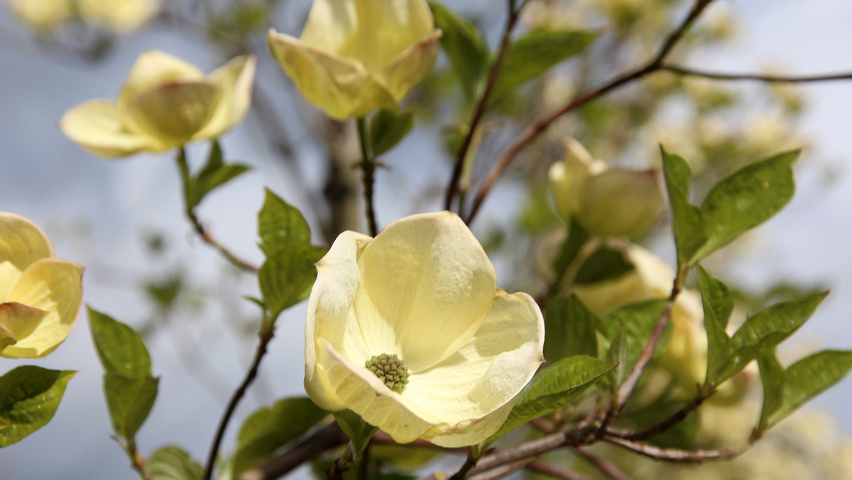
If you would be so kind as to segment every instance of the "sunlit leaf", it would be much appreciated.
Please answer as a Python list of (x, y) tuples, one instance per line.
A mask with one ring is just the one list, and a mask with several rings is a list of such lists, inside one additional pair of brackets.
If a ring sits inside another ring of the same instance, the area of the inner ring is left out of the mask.
[(306, 243), (310, 241), (310, 228), (299, 210), (289, 204), (266, 188), (264, 205), (258, 215), (258, 234), (261, 240), (260, 247), (267, 257), (289, 243), (300, 242)]
[(699, 283), (701, 291), (704, 316), (704, 323), (708, 341), (708, 358), (707, 371), (705, 379), (705, 385), (714, 385), (723, 378), (725, 370), (732, 360), (733, 352), (733, 345), (725, 330), (727, 322), (733, 310), (733, 299), (730, 289), (722, 282), (712, 276), (699, 266), (698, 271)]
[(51, 370), (33, 366), (19, 366), (4, 374), (0, 379), (0, 447), (6, 447), (23, 439), (48, 423), (55, 414), (68, 382), (76, 372)]
[(151, 362), (149, 354), (140, 336), (131, 328), (107, 315), (88, 307), (90, 328), (97, 353), (106, 372), (118, 374), (133, 378), (151, 376)]
[(350, 410), (343, 410), (333, 414), (336, 421), (343, 431), (350, 439), (354, 448), (356, 456), (360, 454), (365, 448), (373, 434), (378, 431), (378, 427), (373, 426), (366, 422), (358, 415)]
[(159, 378), (150, 377), (130, 377), (115, 373), (105, 373), (104, 378), (104, 388), (107, 405), (114, 430), (120, 436), (125, 439), (133, 439), (135, 434), (147, 418), (152, 408), (157, 395)]
[(697, 207), (689, 202), (688, 197), (691, 171), (685, 160), (679, 156), (669, 153), (661, 146), (664, 176), (673, 220), (674, 237), (677, 250), (678, 268), (692, 263), (697, 253), (707, 241), (705, 222), (702, 211)]
[(269, 256), (258, 272), (258, 279), (265, 304), (274, 320), (284, 310), (304, 299), (308, 296), (317, 274), (314, 264), (326, 253), (326, 249), (301, 242), (289, 244)]
[(191, 458), (189, 454), (179, 447), (175, 446), (168, 446), (157, 449), (147, 459), (145, 470), (151, 480), (201, 480), (203, 476), (203, 467)]
[[(600, 319), (600, 331), (612, 342), (619, 334), (622, 324), (624, 329), (624, 342), (626, 346), (626, 360), (620, 367), (630, 369), (634, 365), (642, 350), (648, 342), (666, 304), (666, 300), (651, 300), (645, 302), (630, 304), (609, 312)], [(664, 351), (672, 330), (667, 328), (657, 343), (656, 352)]]
[(442, 30), (443, 34), (440, 40), (441, 47), (447, 55), (454, 70), (459, 77), (462, 89), (468, 99), (472, 99), (476, 95), (487, 72), (489, 53), (484, 38), (474, 25), (457, 15), (450, 9), (437, 2), (429, 2), (435, 21), (436, 27)]

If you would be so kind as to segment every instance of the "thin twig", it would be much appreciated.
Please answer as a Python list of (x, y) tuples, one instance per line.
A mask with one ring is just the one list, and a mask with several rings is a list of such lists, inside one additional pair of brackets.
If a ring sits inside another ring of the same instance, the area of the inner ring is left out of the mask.
[(471, 474), (476, 474), (522, 459), (529, 459), (550, 451), (567, 446), (580, 446), (595, 443), (601, 434), (599, 429), (595, 424), (587, 427), (577, 429), (567, 432), (556, 433), (510, 448), (495, 451), (482, 457), (475, 468), (471, 469)]
[(208, 455), (203, 480), (210, 480), (212, 476), (214, 465), (228, 424), (238, 404), (257, 375), (260, 363), (267, 351), (267, 347), (274, 335), (274, 331), (271, 325), (266, 327), (267, 322), (263, 321), (264, 326), (259, 333), (259, 343), (254, 358), (245, 378), (233, 395), (224, 413), (219, 425)]
[(509, 475), (523, 468), (532, 461), (530, 459), (522, 459), (491, 470), (487, 472), (474, 475), (467, 478), (470, 480), (496, 480)]
[(176, 159), (181, 176), (184, 192), (185, 214), (196, 232), (202, 239), (206, 243), (216, 249), (231, 263), (239, 269), (249, 272), (257, 272), (258, 268), (239, 257), (217, 241), (204, 226), (199, 219), (196, 214), (193, 207), (189, 205), (187, 192), (190, 187), (192, 181), (186, 156), (184, 147), (179, 147)]
[(800, 83), (817, 82), (841, 80), (848, 80), (852, 79), (852, 72), (848, 72), (835, 74), (824, 74), (807, 76), (789, 75), (774, 75), (747, 73), (743, 74), (716, 72), (675, 65), (667, 64), (660, 67), (660, 70), (668, 71), (679, 75), (686, 76), (699, 77), (713, 80), (730, 81), (756, 81), (768, 83)]
[(587, 450), (582, 448), (575, 448), (576, 452), (608, 478), (612, 480), (632, 480), (629, 476), (623, 472), (614, 465), (607, 461), (591, 453)]
[(610, 429), (607, 430), (607, 434), (627, 440), (645, 440), (664, 433), (674, 426), (686, 419), (686, 417), (699, 407), (706, 399), (699, 386), (699, 392), (693, 400), (682, 408), (675, 412), (669, 417), (658, 423), (642, 431), (621, 431)]
[(331, 449), (344, 445), (349, 440), (335, 421), (316, 432), (291, 449), (259, 466), (240, 475), (238, 480), (272, 480), (283, 476), (310, 460)]
[[(453, 199), (458, 189), (461, 174), (464, 168), (464, 163), (480, 122), (483, 117), (494, 86), (501, 70), (502, 63), (509, 45), (511, 34), (516, 24), (522, 8), (515, 10), (514, 5), (510, 4), (510, 11), (504, 29), (497, 55), (491, 67), (485, 86), (468, 125), (468, 131), (458, 152), (450, 181), (447, 187), (444, 210), (451, 210)], [(461, 201), (459, 207), (461, 208)]]
[(595, 480), (592, 478), (548, 463), (537, 461), (532, 461), (526, 465), (526, 468), (531, 471), (544, 474), (556, 478), (564, 480)]
[(131, 438), (127, 444), (127, 453), (131, 460), (132, 468), (139, 474), (141, 479), (150, 480), (151, 477), (147, 474), (145, 466), (146, 466), (146, 461), (138, 451), (134, 439)]
[(466, 219), (466, 223), (470, 224), (475, 217), (484, 201), (498, 180), (521, 151), (540, 135), (558, 118), (612, 91), (661, 69), (665, 59), (680, 40), (689, 28), (713, 0), (697, 0), (685, 19), (680, 24), (666, 39), (655, 57), (642, 66), (633, 70), (622, 73), (599, 87), (581, 94), (562, 107), (532, 124), (520, 135), (515, 140), (498, 159), (485, 179), (476, 194), (469, 214)]
[(374, 237), (377, 235), (378, 231), (373, 199), (374, 195), (374, 178), (376, 166), (375, 160), (370, 152), (366, 120), (362, 117), (357, 118), (357, 127), (362, 156), (362, 160), (359, 164), (363, 172), (364, 196), (366, 215), (368, 222), (370, 235)]
[(743, 452), (738, 449), (730, 448), (715, 450), (701, 450), (691, 451), (668, 448), (662, 448), (637, 442), (609, 436), (605, 436), (603, 440), (633, 452), (654, 459), (674, 463), (701, 463), (710, 460), (716, 460), (733, 459)]

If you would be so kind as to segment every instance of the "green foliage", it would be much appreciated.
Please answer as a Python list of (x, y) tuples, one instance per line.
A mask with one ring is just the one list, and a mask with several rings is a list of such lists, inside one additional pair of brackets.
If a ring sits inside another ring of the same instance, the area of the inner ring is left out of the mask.
[(191, 458), (189, 454), (177, 446), (165, 446), (155, 451), (148, 457), (145, 470), (151, 480), (201, 480), (203, 476), (203, 468)]
[(270, 190), (266, 188), (264, 204), (258, 215), (258, 235), (261, 239), (260, 246), (265, 255), (269, 256), (288, 244), (296, 242), (305, 243), (310, 242), (311, 236), (309, 226), (299, 210), (287, 203)]
[(610, 248), (604, 245), (598, 248), (584, 260), (572, 282), (577, 285), (589, 285), (620, 277), (625, 274), (633, 270), (633, 266), (625, 256), (624, 252), (620, 250)]
[(607, 363), (615, 367), (608, 374), (612, 387), (614, 388), (621, 384), (624, 380), (628, 371), (628, 367), (630, 360), (628, 357), (628, 346), (625, 333), (625, 328), (621, 324), (616, 335), (612, 340), (604, 358)]
[(309, 398), (286, 398), (269, 407), (265, 407), (253, 413), (243, 424), (238, 436), (236, 451), (232, 460), (232, 475), (236, 476), (247, 470), (256, 466), (275, 452), (303, 434), (329, 414), (318, 407)]
[(496, 104), (510, 96), (521, 86), (527, 82), (541, 75), (559, 63), (583, 52), (592, 42), (598, 34), (586, 31), (558, 30), (542, 30), (530, 31), (510, 44), (504, 56), (499, 75), (494, 85), (490, 100), (490, 104)]
[(118, 435), (126, 440), (131, 441), (149, 414), (157, 394), (159, 379), (152, 376), (150, 356), (140, 336), (128, 326), (106, 315), (89, 308), (88, 310), (91, 330), (96, 351), (105, 370), (104, 381), (104, 390), (113, 428)]
[(545, 313), (545, 339), (544, 354), (547, 361), (552, 363), (567, 357), (578, 355), (597, 356), (596, 326), (599, 322), (597, 316), (586, 308), (580, 300), (573, 296), (558, 299), (549, 304)]
[(516, 403), (506, 420), (499, 430), (485, 441), (486, 446), (518, 427), (533, 419), (541, 417), (569, 404), (575, 400), (590, 386), (599, 378), (614, 367), (601, 360), (593, 357), (580, 355), (562, 359), (539, 372), (519, 395)]
[(284, 310), (308, 297), (317, 274), (314, 265), (326, 254), (326, 248), (314, 246), (307, 243), (292, 243), (270, 255), (257, 273), (263, 299), (272, 319), (276, 318)]
[(699, 208), (691, 204), (688, 199), (691, 170), (684, 159), (676, 155), (670, 154), (661, 146), (663, 169), (672, 215), (674, 237), (677, 250), (677, 259), (678, 269), (690, 263), (699, 249), (706, 243), (707, 239), (703, 215)]
[(371, 151), (374, 156), (378, 156), (390, 150), (406, 137), (413, 127), (414, 117), (413, 112), (393, 112), (386, 110), (381, 110), (372, 117), (369, 128)]
[(447, 55), (453, 68), (458, 76), (464, 93), (469, 100), (474, 98), (479, 91), (487, 71), (489, 53), (484, 38), (474, 25), (458, 16), (451, 10), (436, 2), (429, 2), (437, 28), (441, 29), (443, 33), (440, 42), (441, 47)]
[[(612, 342), (620, 335), (620, 329), (624, 329), (623, 333), (626, 349), (625, 360), (620, 366), (630, 369), (638, 358), (641, 351), (650, 338), (666, 304), (666, 300), (651, 300), (638, 303), (630, 304), (611, 311), (602, 317), (599, 326), (600, 331)], [(671, 329), (667, 328), (657, 343), (656, 352), (663, 352), (671, 334)]]
[(0, 377), (0, 449), (20, 441), (48, 423), (55, 414), (68, 382), (76, 372), (68, 371), (49, 370), (34, 366), (18, 366)]
[(185, 180), (184, 191), (186, 207), (190, 210), (200, 204), (204, 197), (213, 190), (244, 173), (251, 168), (241, 164), (225, 164), (223, 160), (223, 154), (218, 141), (213, 141), (211, 147), (207, 162), (198, 174), (194, 176), (190, 176)]
[(707, 333), (708, 349), (707, 371), (705, 379), (705, 386), (712, 386), (724, 379), (725, 371), (730, 362), (733, 355), (733, 345), (725, 329), (733, 309), (733, 299), (731, 291), (724, 283), (710, 275), (703, 267), (699, 266), (698, 271), (699, 283), (701, 292), (705, 329)]
[(351, 441), (354, 457), (358, 458), (364, 450), (373, 434), (378, 431), (378, 427), (372, 426), (355, 413), (347, 409), (333, 414), (334, 418), (344, 433), (348, 436)]

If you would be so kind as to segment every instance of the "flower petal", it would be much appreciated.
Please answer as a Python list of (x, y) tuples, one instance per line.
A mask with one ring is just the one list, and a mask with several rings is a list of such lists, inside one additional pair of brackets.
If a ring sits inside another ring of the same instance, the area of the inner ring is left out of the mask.
[(245, 116), (250, 106), (257, 62), (255, 55), (244, 55), (233, 59), (223, 66), (209, 74), (208, 80), (219, 88), (221, 96), (213, 114), (205, 127), (194, 135), (193, 140), (199, 140), (217, 137), (241, 121)]
[(341, 406), (333, 410), (347, 408), (358, 414), (367, 422), (378, 427), (400, 443), (412, 442), (434, 425), (419, 418), (400, 403), (398, 394), (389, 389), (371, 372), (364, 365), (353, 365), (337, 353), (326, 340), (321, 339), (317, 344), (318, 363), (323, 366), (317, 373), (339, 400)]
[(460, 446), (478, 443), (501, 427), (517, 395), (531, 379), (543, 360), (544, 323), (540, 308), (530, 296), (524, 293), (508, 294), (499, 290), (485, 321), (473, 337), (453, 355), (431, 368), (411, 375), (407, 386), (401, 397), (403, 404), (418, 416), (429, 422), (443, 425), (432, 429), (424, 438), (443, 446)]
[(156, 151), (164, 151), (171, 147), (151, 137), (137, 135), (126, 130), (119, 118), (116, 106), (111, 100), (95, 99), (80, 104), (65, 113), (59, 123), (60, 128), (66, 136), (86, 150), (96, 155), (109, 158), (126, 156), (143, 150)]
[(363, 65), (368, 71), (377, 72), (396, 58), (412, 45), (434, 34), (434, 20), (426, 2), (422, 0), (314, 0), (306, 25), (300, 38), (305, 45), (330, 52)]
[(367, 349), (357, 325), (352, 307), (361, 276), (357, 266), (357, 258), (372, 239), (362, 234), (346, 231), (339, 235), (325, 256), (316, 264), (318, 273), (308, 303), (306, 317), (306, 338), (305, 349), (306, 363), (305, 386), (312, 400), (323, 408), (334, 411), (346, 408), (327, 384), (326, 376), (317, 374), (317, 370), (323, 369), (317, 358), (318, 343), (321, 339), (328, 342), (332, 348), (353, 364), (361, 364), (372, 355)]
[(19, 303), (49, 312), (37, 329), (26, 337), (18, 339), (18, 343), (5, 349), (1, 354), (8, 357), (43, 357), (55, 349), (67, 336), (74, 324), (80, 307), (82, 295), (82, 267), (72, 262), (49, 258), (45, 258), (35, 262), (24, 271), (9, 293), (7, 301)]
[(664, 198), (654, 170), (639, 171), (622, 169), (611, 169), (589, 178), (585, 191), (582, 206), (577, 213), (577, 218), (588, 230), (601, 235), (615, 235), (635, 238), (645, 233), (655, 222), (663, 206)]
[(19, 303), (15, 302), (8, 302), (0, 304), (0, 327), (12, 335), (15, 340), (25, 338), (34, 332), (48, 314), (48, 312)]
[(341, 120), (354, 116), (363, 117), (376, 108), (396, 109), (397, 105), (392, 95), (380, 81), (360, 64), (343, 58), (323, 50), (307, 46), (297, 39), (269, 30), (268, 43), (273, 56), (287, 73), (305, 98), (332, 118)]
[[(20, 272), (24, 271), (27, 267), (39, 259), (47, 257), (53, 257), (54, 251), (49, 239), (42, 229), (30, 220), (16, 214), (4, 212), (0, 212), (0, 263), (9, 262)], [(11, 285), (10, 279), (0, 275), (0, 285), (7, 284)], [(0, 301), (5, 301), (1, 296)], [(0, 294), (5, 293), (0, 290)]]
[(358, 260), (363, 282), (355, 298), (355, 311), (364, 340), (373, 354), (399, 354), (412, 373), (432, 366), (454, 353), (472, 337), (485, 319), (496, 290), (496, 273), (481, 246), (462, 220), (456, 215), (447, 211), (411, 216), (392, 222), (367, 245)]
[(394, 98), (398, 101), (405, 97), (414, 85), (418, 84), (430, 70), (436, 58), (439, 45), (438, 41), (442, 34), (440, 30), (414, 44), (381, 70), (381, 77)]
[(181, 59), (160, 51), (152, 50), (144, 53), (139, 56), (132, 67), (118, 96), (119, 111), (123, 111), (125, 102), (131, 101), (133, 97), (142, 92), (159, 86), (165, 83), (198, 81), (204, 78), (203, 73), (195, 66)]
[(6, 0), (15, 16), (39, 33), (50, 33), (58, 26), (70, 19), (72, 12), (72, 3), (68, 0)]
[(154, 138), (161, 143), (170, 147), (181, 145), (189, 141), (211, 120), (222, 95), (221, 90), (215, 85), (205, 80), (199, 81), (179, 81), (164, 83), (154, 88), (142, 92), (130, 98), (124, 105), (124, 110), (120, 112), (120, 116), (127, 128), (141, 135)]
[(117, 2), (113, 0), (77, 0), (78, 13), (84, 22), (114, 33), (128, 33), (137, 29), (149, 21), (158, 11), (160, 7), (160, 0), (128, 0)]
[(0, 355), (2, 355), (2, 352), (7, 346), (15, 344), (17, 340), (10, 332), (1, 326), (0, 327)]

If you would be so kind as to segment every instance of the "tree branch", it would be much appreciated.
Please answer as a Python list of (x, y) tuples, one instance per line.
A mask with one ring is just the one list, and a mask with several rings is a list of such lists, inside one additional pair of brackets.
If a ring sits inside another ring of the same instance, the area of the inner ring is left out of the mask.
[(545, 474), (559, 479), (568, 480), (595, 480), (592, 478), (548, 463), (537, 461), (527, 463), (526, 468), (531, 471)]
[(689, 451), (677, 449), (667, 449), (632, 441), (606, 435), (603, 440), (638, 454), (657, 460), (675, 463), (701, 463), (709, 460), (732, 459), (744, 452), (740, 450), (731, 448), (717, 450), (703, 450)]
[(629, 476), (610, 463), (592, 454), (585, 449), (581, 448), (575, 448), (575, 451), (607, 477), (612, 480), (632, 480)]
[(332, 422), (301, 442), (293, 448), (270, 460), (260, 466), (245, 472), (239, 476), (237, 480), (271, 480), (279, 478), (290, 472), (305, 462), (318, 456), (329, 449), (336, 448), (345, 444), (349, 441), (348, 437), (344, 434), (336, 422)]
[(675, 65), (668, 64), (660, 66), (660, 70), (667, 71), (683, 76), (699, 77), (713, 80), (728, 81), (756, 81), (770, 83), (804, 83), (843, 80), (852, 80), (852, 72), (806, 76), (788, 75), (771, 75), (748, 73), (742, 74), (715, 72)]
[(682, 421), (702, 404), (706, 398), (699, 387), (697, 396), (689, 403), (682, 408), (675, 412), (669, 417), (653, 426), (641, 431), (621, 431), (610, 429), (607, 430), (607, 434), (626, 440), (645, 440), (661, 434), (665, 432)]

